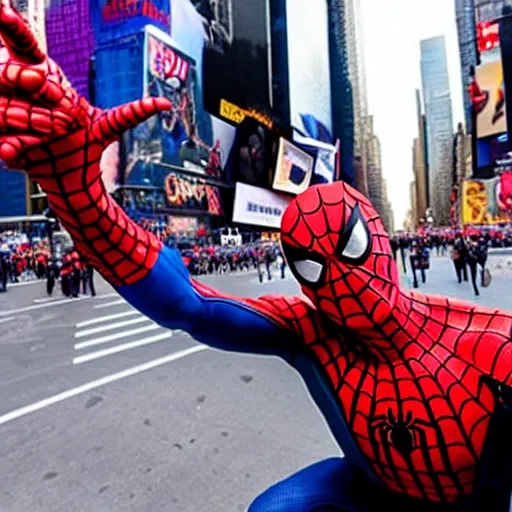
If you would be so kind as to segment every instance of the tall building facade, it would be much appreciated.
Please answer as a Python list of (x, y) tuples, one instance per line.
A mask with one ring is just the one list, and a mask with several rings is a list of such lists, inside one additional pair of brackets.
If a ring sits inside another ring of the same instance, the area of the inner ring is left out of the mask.
[(422, 86), (426, 121), (428, 165), (428, 178), (430, 205), (436, 225), (450, 225), (450, 202), (453, 150), (453, 120), (446, 54), (445, 40), (444, 35), (420, 41)]
[(390, 235), (395, 232), (394, 225), (394, 215), (391, 203), (389, 200), (388, 193), (387, 184), (387, 180), (383, 179), (382, 183), (383, 195), (382, 202), (383, 200), (383, 206), (382, 219), (385, 226), (387, 230)]
[(341, 179), (353, 185), (357, 185), (361, 171), (355, 155), (355, 126), (354, 103), (354, 88), (350, 79), (348, 61), (349, 45), (346, 27), (345, 0), (329, 0), (328, 4), (329, 12), (329, 48), (331, 79), (331, 93), (333, 125), (333, 137), (340, 140)]
[(427, 153), (427, 144), (425, 116), (422, 111), (421, 95), (419, 90), (416, 90), (416, 101), (417, 115), (418, 135), (413, 144), (413, 167), (415, 194), (414, 208), (412, 209), (413, 217), (417, 222), (424, 217), (429, 204), (428, 168)]
[(373, 116), (368, 116), (366, 121), (371, 135), (366, 139), (365, 146), (365, 151), (367, 155), (367, 166), (368, 196), (373, 205), (382, 217), (383, 209), (383, 180), (381, 158), (381, 147), (380, 142), (373, 130)]
[(367, 88), (364, 52), (364, 35), (360, 0), (344, 0), (344, 20), (347, 45), (347, 59), (349, 75), (352, 86), (353, 94), (352, 98), (354, 115), (354, 158), (357, 163), (356, 186), (363, 194), (368, 195), (368, 157), (365, 151), (366, 145), (365, 140), (372, 135), (367, 124), (368, 114)]
[(477, 50), (475, 8), (475, 0), (455, 0), (456, 19), (457, 25), (461, 71), (463, 86), (464, 110), (466, 129), (468, 133), (472, 133), (472, 112), (471, 101), (467, 92), (472, 80), (471, 69), (477, 66), (478, 54)]
[(490, 21), (501, 16), (503, 8), (508, 3), (508, 0), (474, 0), (475, 14), (476, 18), (476, 22)]

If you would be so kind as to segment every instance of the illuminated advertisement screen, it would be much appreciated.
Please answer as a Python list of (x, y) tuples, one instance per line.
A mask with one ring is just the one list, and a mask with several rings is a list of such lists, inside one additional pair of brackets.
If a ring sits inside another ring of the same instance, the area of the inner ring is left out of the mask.
[(171, 3), (169, 0), (92, 0), (91, 5), (93, 6), (92, 11), (94, 15), (97, 33), (97, 42), (101, 44), (132, 34), (143, 29), (145, 25), (149, 24), (153, 25), (166, 32), (169, 32), (171, 17), (170, 7)]
[(161, 165), (151, 165), (161, 163), (181, 168), (216, 179), (222, 178), (222, 169), (221, 140), (213, 140), (212, 121), (211, 117), (203, 108), (198, 72), (195, 60), (172, 46), (170, 37), (153, 27), (146, 27), (146, 34), (143, 66), (144, 78), (144, 96), (165, 97), (170, 100), (173, 109), (160, 113), (132, 130), (124, 136), (124, 144), (126, 164), (124, 182), (129, 185), (150, 185), (163, 188), (169, 169)]
[(312, 176), (315, 158), (286, 139), (280, 138), (279, 147), (273, 183), (274, 190), (291, 194), (299, 194), (305, 191), (309, 187)]
[(204, 53), (203, 70), (203, 77), (208, 86), (203, 91), (206, 110), (215, 115), (219, 115), (222, 99), (243, 109), (252, 108), (269, 113), (271, 102), (271, 74), (270, 70), (271, 52), (269, 41), (269, 9), (267, 0), (195, 0), (195, 7), (202, 19), (207, 40)]
[(478, 49), (480, 53), (498, 48), (500, 44), (499, 23), (483, 22), (479, 22), (477, 26), (477, 41)]
[(512, 221), (512, 172), (506, 172), (494, 178), (485, 180), (478, 180), (472, 179), (463, 181), (462, 208), (463, 223), (466, 225), (476, 225), (493, 224)]
[(331, 82), (330, 73), (328, 27), (328, 8), (326, 0), (286, 0), (287, 37), (288, 42), (289, 97), (291, 125), (309, 137), (326, 142), (332, 142)]
[(482, 92), (482, 100), (476, 103), (475, 102), (477, 118), (477, 130), (478, 138), (483, 138), (502, 133), (507, 132), (507, 117), (505, 99), (505, 89), (503, 73), (503, 67), (501, 57), (497, 59), (477, 67), (476, 74), (476, 78), (479, 88)]

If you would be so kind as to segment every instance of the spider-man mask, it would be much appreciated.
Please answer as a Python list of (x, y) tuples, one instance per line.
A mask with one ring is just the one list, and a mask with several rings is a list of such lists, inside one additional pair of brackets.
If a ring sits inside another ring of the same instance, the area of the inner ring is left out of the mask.
[(353, 188), (341, 182), (331, 184), (314, 186), (293, 200), (286, 210), (282, 220), (282, 245), (284, 254), (292, 272), (301, 285), (303, 291), (316, 306), (338, 324), (355, 329), (372, 328), (390, 315), (399, 295), (399, 285), (397, 267), (392, 257), (389, 240), (380, 217), (369, 201)]

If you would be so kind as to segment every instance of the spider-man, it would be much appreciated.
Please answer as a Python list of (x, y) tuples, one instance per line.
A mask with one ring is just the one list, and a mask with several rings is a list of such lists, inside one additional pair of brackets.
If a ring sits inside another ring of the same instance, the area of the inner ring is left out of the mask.
[(178, 253), (163, 246), (154, 236), (132, 222), (106, 192), (98, 169), (101, 153), (121, 132), (170, 107), (169, 100), (150, 98), (106, 112), (92, 107), (69, 86), (58, 66), (39, 50), (36, 40), (18, 14), (3, 0), (0, 12), (0, 31), (6, 46), (0, 53), (0, 157), (13, 168), (24, 168), (46, 191), (50, 204), (73, 237), (79, 251), (87, 257), (131, 304), (165, 327), (188, 330), (197, 340), (219, 349), (281, 356), (301, 374), (345, 455), (316, 463), (266, 491), (249, 507), (251, 512), (304, 512), (392, 510), (508, 511), (510, 496), (510, 440), (512, 431), (508, 414), (512, 371), (511, 314), (446, 299), (402, 291), (382, 221), (366, 198), (341, 182), (311, 188), (291, 203), (282, 220), (282, 243), (284, 254), (306, 297), (265, 297), (255, 300), (229, 297), (191, 279)]

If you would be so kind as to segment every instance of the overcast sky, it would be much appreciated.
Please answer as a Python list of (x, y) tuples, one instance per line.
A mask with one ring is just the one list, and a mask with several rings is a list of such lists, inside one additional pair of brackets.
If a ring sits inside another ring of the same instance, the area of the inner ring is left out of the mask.
[(389, 196), (393, 206), (396, 229), (401, 229), (407, 211), (410, 207), (409, 185), (413, 178), (412, 163), (412, 143), (417, 134), (415, 99), (415, 88), (421, 88), (420, 59), (420, 40), (444, 34), (446, 39), (454, 124), (454, 132), (458, 122), (463, 121), (463, 105), (459, 55), (454, 6), (454, 0), (359, 0), (362, 6), (369, 107), (369, 112), (374, 115), (375, 131), (381, 142), (383, 171), (388, 183)]

